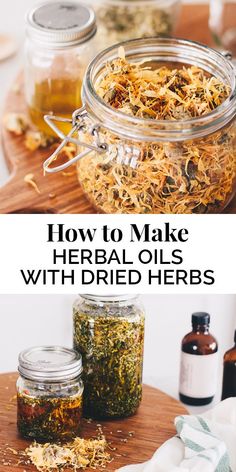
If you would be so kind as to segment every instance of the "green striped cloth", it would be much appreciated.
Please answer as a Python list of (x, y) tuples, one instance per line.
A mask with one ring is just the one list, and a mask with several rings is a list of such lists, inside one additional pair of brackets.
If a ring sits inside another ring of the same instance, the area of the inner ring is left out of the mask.
[(177, 435), (173, 437), (158, 448), (152, 457), (147, 462), (129, 465), (121, 468), (118, 472), (236, 472), (236, 398), (230, 398), (220, 403), (210, 410), (200, 415), (190, 415), (178, 416), (175, 420)]
[(205, 472), (231, 472), (229, 455), (227, 451), (225, 443), (211, 432), (211, 428), (210, 424), (211, 422), (199, 416), (186, 416), (178, 416), (175, 421), (175, 424), (178, 435), (184, 445), (184, 459), (181, 463), (181, 467), (187, 470)]

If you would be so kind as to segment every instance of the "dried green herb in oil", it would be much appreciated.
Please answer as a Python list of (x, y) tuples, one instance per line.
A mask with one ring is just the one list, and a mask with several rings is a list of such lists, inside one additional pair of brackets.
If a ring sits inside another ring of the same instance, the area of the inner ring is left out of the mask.
[(18, 394), (17, 399), (18, 406), (17, 413), (17, 424), (19, 432), (23, 438), (33, 438), (42, 441), (50, 441), (57, 440), (61, 441), (70, 439), (79, 434), (82, 414), (82, 394), (76, 395), (69, 397), (50, 397), (42, 396), (37, 398), (28, 395), (27, 392)]
[(97, 418), (118, 417), (125, 417), (135, 413), (140, 403), (142, 396), (142, 375), (144, 332), (144, 315), (131, 306), (118, 308), (110, 304), (106, 304), (101, 307), (90, 305), (81, 309), (79, 307), (74, 309), (74, 348), (82, 354), (83, 362), (84, 400), (84, 411), (86, 416)]

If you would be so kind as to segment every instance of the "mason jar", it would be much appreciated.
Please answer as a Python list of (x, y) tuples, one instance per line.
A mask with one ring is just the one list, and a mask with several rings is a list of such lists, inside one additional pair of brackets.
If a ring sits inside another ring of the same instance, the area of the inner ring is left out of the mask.
[(138, 408), (142, 397), (142, 382), (144, 335), (144, 311), (137, 297), (125, 295), (119, 296), (107, 296), (81, 295), (75, 302), (73, 308), (74, 338), (74, 349), (82, 354), (83, 364), (83, 379), (85, 388), (84, 403), (84, 412), (87, 417), (97, 418), (107, 418), (126, 417), (134, 414)]
[[(81, 91), (83, 76), (87, 66), (96, 53), (96, 44), (94, 40), (96, 29), (95, 14), (89, 6), (72, 1), (65, 1), (61, 0), (42, 4), (33, 8), (27, 15), (27, 34), (25, 46), (25, 95), (30, 117), (34, 125), (40, 130), (47, 134), (51, 131), (44, 122), (44, 115), (60, 113), (64, 118), (70, 117), (74, 109), (81, 106)], [(68, 125), (62, 123), (62, 130), (67, 132)]]
[(221, 49), (230, 51), (236, 60), (236, 0), (210, 0), (210, 9), (209, 24), (216, 47)]
[(119, 42), (131, 39), (158, 36), (170, 36), (174, 31), (179, 16), (180, 8), (180, 0), (91, 0), (91, 3), (96, 13), (98, 29), (97, 40), (101, 49), (112, 45)]
[(20, 435), (27, 439), (33, 439), (39, 441), (66, 441), (81, 434), (82, 401), (83, 391), (83, 383), (81, 378), (82, 370), (82, 359), (79, 353), (67, 348), (55, 346), (41, 346), (28, 349), (20, 353), (18, 370), (20, 375), (17, 381), (17, 424)]
[[(87, 196), (98, 211), (106, 213), (158, 213), (162, 214), (219, 213), (228, 205), (235, 192), (236, 150), (236, 128), (235, 124), (236, 100), (235, 71), (229, 59), (218, 52), (200, 44), (185, 40), (160, 38), (150, 38), (131, 41), (110, 48), (96, 56), (88, 67), (83, 88), (83, 108), (74, 112), (72, 121), (73, 129), (64, 142), (72, 141), (78, 144), (78, 155), (68, 162), (59, 165), (55, 163), (58, 150), (44, 163), (45, 172), (55, 173), (77, 162), (78, 178)], [(229, 97), (209, 113), (200, 116), (163, 119), (140, 118), (120, 111), (106, 103), (97, 93), (97, 88), (112, 61), (118, 57), (121, 47), (127, 61), (132, 64), (142, 62), (151, 70), (164, 65), (169, 68), (177, 70), (185, 65), (199, 67), (208, 77), (213, 76), (221, 81), (230, 90)], [(47, 122), (56, 130), (55, 123), (50, 122), (50, 117), (46, 117)], [(70, 138), (72, 132), (78, 132), (78, 139)]]

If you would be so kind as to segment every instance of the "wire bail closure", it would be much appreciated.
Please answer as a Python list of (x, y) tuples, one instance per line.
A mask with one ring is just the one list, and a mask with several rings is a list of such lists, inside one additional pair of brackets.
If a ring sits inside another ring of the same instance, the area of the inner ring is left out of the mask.
[[(85, 118), (89, 118), (85, 107), (83, 107), (74, 111), (71, 119), (52, 115), (45, 115), (45, 121), (58, 137), (62, 139), (61, 143), (58, 147), (44, 163), (43, 168), (46, 173), (56, 173), (65, 169), (74, 164), (84, 157), (92, 151), (99, 153), (107, 153), (111, 160), (116, 159), (118, 164), (126, 165), (134, 169), (137, 167), (138, 159), (140, 156), (140, 149), (134, 145), (124, 144), (108, 144), (104, 142), (101, 142), (99, 133), (100, 129), (100, 124), (94, 124), (89, 128), (85, 122)], [(50, 165), (57, 157), (62, 150), (68, 143), (72, 143), (85, 149), (73, 158), (63, 164), (51, 168)], [(80, 131), (87, 131), (94, 139), (94, 144), (85, 143), (73, 137), (74, 134)], [(72, 127), (70, 132), (66, 135), (59, 129), (55, 122), (71, 123)]]
[[(93, 125), (89, 131), (91, 136), (95, 138), (95, 143), (91, 144), (83, 142), (72, 136), (80, 130), (87, 129), (84, 119), (88, 116), (84, 106), (79, 109), (75, 110), (73, 114), (71, 119), (67, 118), (63, 118), (58, 116), (52, 115), (45, 115), (44, 119), (47, 124), (62, 141), (55, 151), (47, 158), (43, 165), (44, 171), (47, 173), (56, 173), (60, 171), (64, 170), (74, 164), (92, 151), (95, 151), (101, 153), (106, 152), (108, 147), (106, 143), (101, 143), (99, 135), (99, 125)], [(61, 165), (51, 168), (50, 165), (57, 158), (59, 154), (68, 143), (72, 143), (78, 146), (84, 147), (86, 149), (78, 154), (73, 158)], [(61, 131), (55, 123), (69, 123), (73, 126), (67, 135), (66, 135)]]

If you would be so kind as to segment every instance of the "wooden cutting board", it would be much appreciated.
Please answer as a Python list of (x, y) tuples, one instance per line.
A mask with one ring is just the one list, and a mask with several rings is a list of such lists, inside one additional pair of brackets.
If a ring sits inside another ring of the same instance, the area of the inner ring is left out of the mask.
[[(142, 403), (137, 414), (130, 418), (122, 420), (99, 422), (102, 426), (105, 435), (112, 448), (116, 448), (116, 450), (111, 452), (113, 460), (106, 470), (113, 471), (122, 466), (133, 463), (137, 463), (145, 461), (149, 459), (157, 448), (176, 433), (173, 422), (176, 415), (185, 414), (186, 410), (179, 402), (156, 389), (148, 386), (144, 386), (144, 393)], [(8, 448), (18, 451), (23, 451), (30, 443), (19, 438), (16, 429), (16, 414), (15, 383), (17, 378), (17, 374), (13, 374), (4, 374), (0, 375), (0, 472), (32, 472), (36, 470), (33, 465), (20, 465), (16, 466), (18, 459)], [(83, 436), (90, 438), (96, 436), (97, 422), (90, 423), (84, 422), (83, 427)], [(10, 462), (9, 466), (3, 465)], [(132, 436), (128, 435), (131, 431)]]
[[(26, 150), (24, 143), (24, 138), (14, 136), (3, 128), (2, 131), (2, 142), (6, 161), (11, 174), (10, 178), (4, 187), (0, 188), (0, 213), (10, 213), (14, 212), (27, 213), (94, 213), (95, 211), (84, 195), (82, 190), (78, 183), (76, 172), (74, 171), (73, 175), (66, 176), (61, 173), (44, 176), (42, 168), (43, 161), (48, 157), (49, 150), (32, 152)], [(180, 24), (177, 32), (177, 36), (202, 42), (206, 44), (212, 44), (210, 33), (208, 27), (208, 6), (204, 5), (183, 6)], [(25, 104), (23, 92), (23, 82), (22, 77), (16, 81), (19, 85), (20, 93), (14, 92), (13, 87), (7, 98), (4, 113), (13, 112), (25, 112)], [(34, 189), (28, 184), (24, 182), (24, 176), (30, 173), (34, 174), (35, 180), (40, 190), (40, 194), (36, 193)], [(227, 208), (224, 213), (236, 213), (236, 197)]]

